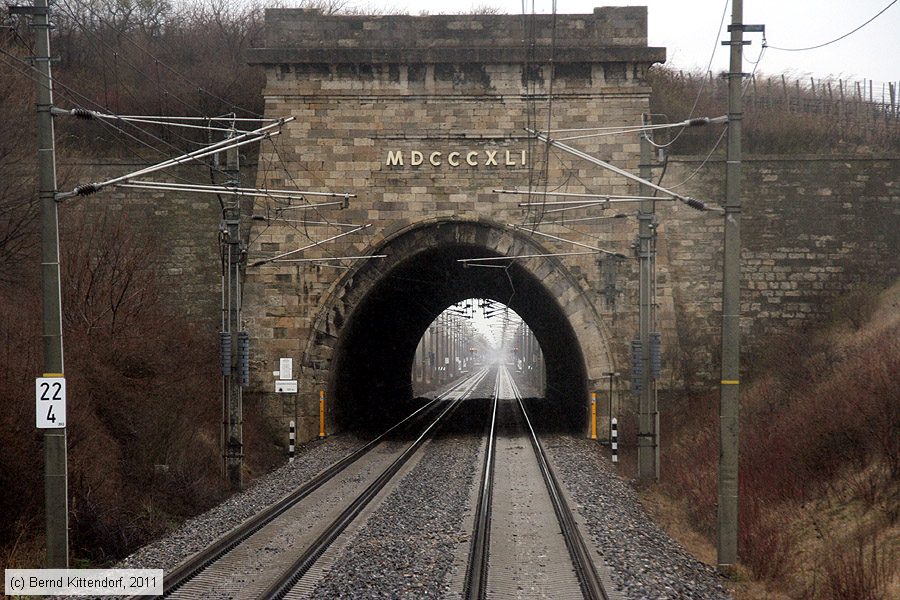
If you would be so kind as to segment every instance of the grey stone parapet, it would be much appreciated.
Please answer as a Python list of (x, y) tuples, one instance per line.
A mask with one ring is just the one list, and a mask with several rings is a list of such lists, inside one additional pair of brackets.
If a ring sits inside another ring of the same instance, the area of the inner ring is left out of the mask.
[(265, 47), (250, 49), (247, 58), (251, 64), (345, 63), (370, 64), (450, 63), (511, 64), (530, 62), (581, 63), (612, 62), (650, 64), (665, 61), (665, 48), (647, 47), (647, 7), (602, 7), (588, 15), (556, 15), (536, 15), (524, 18), (520, 15), (353, 16), (325, 15), (318, 9), (267, 9)]

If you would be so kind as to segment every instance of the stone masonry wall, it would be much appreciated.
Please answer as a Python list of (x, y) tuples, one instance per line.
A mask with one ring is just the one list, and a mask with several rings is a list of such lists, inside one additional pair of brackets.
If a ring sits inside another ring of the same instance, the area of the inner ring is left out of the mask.
[[(900, 274), (900, 157), (749, 156), (744, 163), (742, 328), (749, 348), (766, 334), (827, 318), (834, 299), (862, 282), (885, 286)], [(167, 298), (180, 313), (203, 323), (210, 332), (217, 332), (220, 315), (220, 275), (218, 247), (219, 206), (216, 197), (120, 189), (78, 201), (94, 211), (126, 216), (129, 225), (141, 235), (154, 236), (159, 248), (160, 277)], [(674, 298), (673, 319), (665, 342), (670, 367), (677, 358), (679, 341), (691, 347), (701, 377), (716, 378), (721, 287), (721, 223), (714, 215), (697, 213), (680, 205), (660, 205), (660, 277), (661, 295)], [(683, 187), (693, 197), (715, 201), (724, 196), (724, 162), (714, 158)], [(633, 316), (622, 304), (633, 305), (636, 298), (633, 272), (619, 272), (618, 285), (623, 288), (615, 311), (606, 311), (605, 300), (598, 301), (616, 332), (631, 333)], [(72, 171), (114, 176), (141, 166), (126, 160), (102, 164), (68, 161), (60, 164), (61, 176), (81, 181)], [(679, 183), (700, 167), (702, 157), (672, 156), (664, 184)], [(327, 269), (308, 267), (300, 269), (305, 291), (320, 275), (331, 275)], [(182, 168), (176, 175), (201, 182), (209, 175), (202, 169)], [(594, 282), (602, 278), (601, 264), (585, 260), (578, 270), (592, 272)], [(65, 206), (60, 210), (63, 226), (70, 217)]]
[[(834, 299), (864, 282), (885, 287), (900, 274), (900, 157), (758, 156), (745, 158), (743, 165), (742, 248), (742, 328), (746, 350), (755, 351), (766, 335), (779, 330), (798, 329), (827, 317)], [(662, 220), (661, 234), (664, 238), (672, 291), (674, 295), (679, 343), (689, 348), (700, 377), (712, 380), (717, 377), (721, 315), (722, 228), (720, 219), (696, 215), (682, 206), (673, 206)], [(716, 200), (724, 198), (724, 160), (711, 160), (680, 190), (698, 198)], [(670, 161), (664, 184), (672, 185), (687, 179), (700, 165), (703, 158), (677, 157)]]
[[(767, 334), (827, 318), (834, 299), (862, 282), (885, 286), (900, 274), (900, 157), (749, 156), (744, 163), (742, 326), (748, 350)], [(97, 214), (123, 215), (140, 235), (156, 236), (163, 292), (177, 311), (200, 322), (214, 336), (220, 319), (220, 273), (218, 249), (219, 206), (216, 197), (120, 189), (78, 201)], [(671, 319), (664, 317), (667, 367), (679, 367), (683, 348), (688, 348), (699, 376), (712, 381), (717, 376), (721, 311), (721, 223), (714, 215), (698, 213), (680, 205), (660, 205), (659, 281), (662, 296), (674, 299)], [(636, 301), (635, 273), (631, 269), (619, 272), (617, 285), (622, 289), (614, 311), (601, 299), (596, 302), (609, 319), (611, 330), (629, 340), (634, 328), (633, 306)], [(714, 158), (685, 185), (683, 191), (695, 197), (715, 201), (724, 196), (724, 162)], [(319, 301), (309, 290), (333, 276), (328, 268), (302, 267), (289, 280), (302, 282), (303, 293), (274, 297), (271, 309), (287, 313), (299, 309), (299, 297)], [(129, 161), (95, 163), (66, 161), (59, 166), (64, 185), (84, 179), (72, 173), (90, 173), (92, 179), (117, 175), (141, 166)], [(671, 157), (664, 185), (683, 181), (701, 165), (702, 157)], [(584, 261), (575, 271), (589, 273), (603, 297), (602, 266), (596, 261)], [(177, 176), (202, 182), (209, 174), (202, 169), (182, 168)], [(72, 217), (64, 205), (60, 213), (63, 226)], [(625, 244), (629, 236), (620, 234), (618, 244)], [(275, 335), (287, 335), (287, 326)], [(306, 239), (297, 233), (296, 244)]]
[[(523, 19), (509, 15), (431, 15), (427, 16), (393, 15), (388, 16), (372, 15), (359, 16), (323, 15), (319, 9), (267, 9), (266, 14), (265, 50), (256, 50), (257, 58), (265, 51), (281, 52), (285, 49), (306, 49), (320, 51), (326, 62), (333, 61), (335, 49), (377, 51), (367, 62), (376, 57), (383, 59), (393, 52), (402, 53), (407, 59), (409, 50), (436, 50), (440, 52), (440, 62), (446, 62), (448, 50), (462, 50), (466, 62), (478, 62), (471, 53), (474, 49), (492, 52), (505, 49), (521, 52), (523, 45)], [(527, 35), (541, 52), (546, 52), (555, 41), (557, 49), (578, 48), (598, 49), (627, 48), (626, 56), (633, 57), (636, 51), (647, 50), (647, 12), (645, 7), (604, 7), (594, 9), (593, 14), (571, 15), (536, 15), (534, 19), (529, 19)], [(271, 54), (262, 54), (269, 62)]]
[[(151, 240), (157, 250), (154, 256), (148, 257), (148, 264), (156, 263), (160, 292), (175, 312), (196, 322), (213, 337), (220, 328), (221, 312), (221, 269), (219, 243), (219, 229), (221, 221), (221, 209), (216, 195), (137, 189), (111, 188), (92, 196), (65, 201), (60, 207), (60, 219), (62, 228), (76, 218), (74, 212), (81, 208), (85, 208), (93, 221), (105, 215), (112, 224), (122, 219), (129, 231), (145, 240)], [(131, 160), (106, 159), (101, 162), (68, 159), (60, 163), (60, 189), (69, 189), (79, 183), (104, 180), (135, 171), (147, 164)], [(186, 165), (149, 176), (148, 180), (205, 183), (211, 181), (207, 167)], [(255, 179), (255, 165), (248, 165), (242, 169), (242, 181), (249, 182)]]

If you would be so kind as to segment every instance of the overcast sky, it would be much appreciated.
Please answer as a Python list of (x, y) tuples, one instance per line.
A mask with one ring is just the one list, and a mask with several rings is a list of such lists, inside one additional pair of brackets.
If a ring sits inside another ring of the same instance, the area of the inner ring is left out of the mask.
[[(715, 43), (714, 71), (728, 70), (727, 47), (719, 46), (718, 41), (728, 35), (725, 28), (717, 35), (722, 14), (727, 3), (726, 25), (731, 19), (730, 0), (557, 0), (557, 13), (592, 13), (595, 6), (614, 5), (631, 5), (648, 6), (649, 22), (649, 45), (667, 47), (668, 63), (679, 68), (705, 70)], [(799, 76), (865, 78), (880, 82), (900, 80), (900, 1), (873, 22), (847, 38), (824, 48), (802, 52), (786, 52), (768, 48), (758, 71), (770, 74), (790, 73)], [(890, 0), (744, 0), (744, 23), (765, 25), (770, 46), (807, 47), (832, 40), (862, 24), (889, 4)], [(385, 0), (369, 4), (400, 8), (412, 14), (425, 10), (432, 14), (468, 12), (473, 6), (493, 6), (506, 13), (522, 14), (522, 0), (432, 0), (428, 2), (405, 0)], [(745, 48), (745, 58), (755, 61), (759, 53), (761, 37), (757, 34), (745, 34), (754, 44)], [(553, 9), (551, 0), (534, 0), (535, 12), (548, 13)], [(754, 66), (748, 62), (743, 70), (751, 71)]]

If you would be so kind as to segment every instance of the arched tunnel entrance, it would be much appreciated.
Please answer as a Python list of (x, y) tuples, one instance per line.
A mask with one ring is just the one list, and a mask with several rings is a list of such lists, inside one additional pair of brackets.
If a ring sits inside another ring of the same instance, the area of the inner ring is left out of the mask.
[[(343, 296), (348, 313), (335, 320), (340, 329), (332, 358), (330, 380), (335, 424), (341, 429), (384, 425), (400, 418), (413, 394), (411, 375), (417, 346), (427, 328), (447, 307), (467, 298), (487, 298), (503, 304), (515, 311), (534, 333), (544, 357), (544, 400), (559, 407), (553, 411), (561, 427), (579, 429), (585, 426), (587, 415), (588, 376), (582, 344), (569, 318), (573, 308), (564, 305), (577, 295), (566, 289), (566, 278), (558, 275), (542, 277), (517, 260), (491, 263), (505, 268), (466, 268), (460, 259), (545, 252), (536, 242), (493, 224), (449, 221), (412, 229), (375, 249), (390, 256), (383, 263), (369, 261), (345, 279)], [(565, 267), (551, 264), (548, 272), (557, 273)]]

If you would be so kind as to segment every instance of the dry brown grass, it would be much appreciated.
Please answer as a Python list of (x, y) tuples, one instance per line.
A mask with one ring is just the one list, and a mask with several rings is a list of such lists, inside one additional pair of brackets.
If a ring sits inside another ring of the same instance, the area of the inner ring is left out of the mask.
[[(897, 582), (900, 440), (900, 384), (894, 378), (900, 370), (900, 313), (897, 309), (900, 283), (873, 302), (872, 291), (851, 294), (837, 314), (866, 315), (834, 322), (818, 332), (776, 340), (767, 348), (766, 359), (751, 362), (749, 369), (754, 375), (741, 397), (740, 557), (751, 576), (796, 598), (880, 600), (889, 598)], [(662, 435), (670, 443), (663, 453), (664, 482), (659, 488), (683, 514), (690, 527), (708, 540), (714, 539), (717, 453), (717, 395), (676, 398), (664, 420), (671, 428)]]

